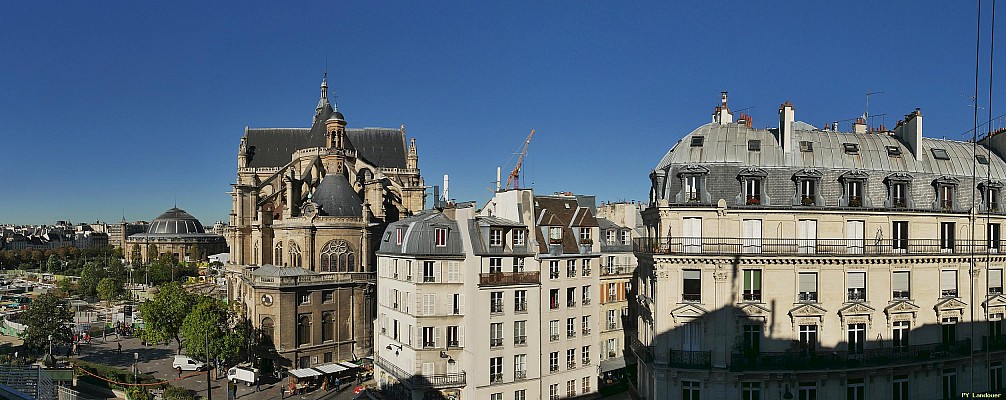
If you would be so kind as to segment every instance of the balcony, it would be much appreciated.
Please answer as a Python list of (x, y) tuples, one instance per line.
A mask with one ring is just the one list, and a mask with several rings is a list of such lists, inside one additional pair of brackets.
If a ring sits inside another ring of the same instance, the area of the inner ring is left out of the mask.
[(956, 289), (943, 289), (945, 290), (941, 290), (941, 297), (946, 298), (954, 298), (958, 297), (958, 290)]
[(817, 292), (800, 292), (798, 295), (798, 301), (801, 302), (817, 302)]
[(606, 329), (610, 331), (611, 330), (615, 330), (617, 327), (617, 323), (614, 321), (608, 321), (606, 324)]
[(574, 300), (568, 300), (567, 303), (567, 307), (575, 307), (576, 305), (576, 301)]
[(684, 302), (688, 302), (697, 303), (701, 301), (701, 294), (697, 293), (683, 293), (682, 296), (682, 301)]
[(499, 299), (494, 299), (490, 301), (490, 314), (502, 314), (503, 312), (503, 301)]
[(589, 335), (591, 331), (590, 328), (586, 327), (582, 329), (582, 335)]
[(464, 371), (457, 373), (424, 375), (420, 373), (408, 373), (382, 357), (378, 356), (375, 361), (376, 365), (395, 377), (399, 382), (404, 384), (412, 389), (439, 389), (466, 386), (466, 375)]
[(758, 292), (746, 292), (742, 294), (743, 301), (750, 302), (760, 302), (762, 297), (760, 291)]
[(430, 275), (424, 275), (423, 278), (423, 282), (426, 283), (432, 283), (436, 282), (435, 277)]
[(966, 339), (949, 344), (937, 343), (873, 349), (865, 349), (853, 352), (846, 351), (794, 352), (784, 352), (748, 354), (732, 354), (730, 370), (737, 371), (803, 371), (868, 368), (968, 357), (970, 349), (970, 340)]
[(491, 373), (490, 376), (490, 384), (501, 383), (503, 380), (503, 374), (501, 373)]
[(574, 361), (568, 361), (567, 365), (567, 369), (570, 370), (572, 370), (576, 368), (577, 366), (576, 362)]
[(670, 367), (681, 368), (706, 369), (711, 368), (711, 351), (694, 351), (670, 350), (668, 364)]
[(526, 345), (526, 336), (515, 336), (514, 339), (514, 345), (517, 346), (521, 346)]
[(558, 279), (560, 274), (558, 270), (551, 270), (549, 274), (549, 278), (552, 279)]
[(490, 347), (493, 348), (498, 348), (503, 346), (503, 342), (502, 338), (491, 338), (490, 341)]
[(576, 269), (575, 267), (573, 268), (568, 268), (567, 271), (567, 277), (570, 278), (574, 278), (578, 275), (576, 273)]
[(559, 340), (559, 334), (557, 333), (553, 333), (555, 334), (550, 334), (550, 341), (554, 342)]
[(635, 269), (635, 265), (625, 264), (609, 264), (601, 267), (601, 276), (620, 275), (632, 274)]
[(590, 365), (590, 358), (583, 358), (581, 361), (583, 366), (587, 366)]
[(588, 296), (588, 298), (584, 298), (582, 299), (582, 303), (584, 306), (589, 305), (591, 304), (591, 300)]
[(522, 380), (527, 378), (527, 371), (525, 370), (516, 370), (518, 371), (514, 371), (514, 379), (517, 380)]
[(515, 313), (526, 313), (527, 311), (527, 302), (525, 301), (518, 301), (516, 302), (515, 303)]
[(551, 372), (555, 372), (559, 370), (559, 368), (557, 364), (551, 364), (549, 367), (549, 371)]
[(511, 272), (483, 273), (479, 274), (480, 278), (480, 286), (501, 286), (510, 285), (533, 284), (539, 283), (539, 271), (531, 271), (529, 272)]
[(652, 362), (654, 358), (653, 357), (653, 346), (647, 346), (642, 344), (637, 338), (633, 337), (630, 343), (630, 348), (642, 362)]
[(588, 266), (582, 268), (582, 276), (587, 277), (591, 275), (591, 268)]
[(576, 333), (575, 330), (570, 330), (568, 331), (567, 332), (567, 338), (572, 338), (576, 337)]
[(910, 298), (910, 291), (893, 291), (892, 294), (892, 299), (897, 300), (909, 300)]
[(952, 244), (938, 239), (911, 239), (899, 238), (869, 239), (787, 238), (693, 237), (673, 237), (671, 238), (640, 238), (634, 240), (634, 251), (638, 253), (656, 255), (689, 254), (702, 254), (715, 255), (762, 254), (768, 256), (789, 255), (830, 257), (835, 256), (899, 256), (907, 254), (916, 255), (938, 255), (950, 252), (957, 254), (968, 254), (973, 247), (976, 253), (983, 254), (990, 248), (986, 239), (974, 240), (955, 239)]
[(861, 302), (866, 301), (866, 293), (861, 289), (849, 289), (847, 298), (849, 302)]

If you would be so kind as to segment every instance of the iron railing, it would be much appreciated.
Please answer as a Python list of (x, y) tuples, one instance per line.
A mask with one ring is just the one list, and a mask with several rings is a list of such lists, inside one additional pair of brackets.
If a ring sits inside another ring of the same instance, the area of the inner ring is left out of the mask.
[(539, 283), (539, 271), (531, 271), (527, 272), (509, 272), (487, 273), (480, 273), (480, 286), (497, 286), (523, 284), (534, 284)]
[(378, 356), (375, 362), (378, 366), (395, 377), (400, 382), (413, 389), (435, 389), (462, 386), (466, 385), (466, 373), (463, 371), (456, 373), (424, 375), (420, 373), (408, 373), (382, 357)]
[(734, 353), (731, 358), (731, 371), (771, 370), (823, 370), (861, 368), (896, 365), (903, 363), (915, 363), (925, 361), (933, 361), (963, 357), (968, 355), (971, 347), (970, 340), (966, 339), (946, 344), (940, 343), (869, 349), (858, 351), (819, 351), (767, 352), (744, 354)]
[(683, 368), (687, 368), (706, 369), (711, 368), (711, 351), (696, 351), (670, 350), (669, 355), (668, 364), (670, 367)]
[(630, 343), (630, 347), (639, 359), (640, 361), (645, 362), (653, 362), (653, 346), (647, 346), (642, 344), (637, 338), (633, 337)]
[(626, 264), (608, 264), (601, 267), (601, 276), (615, 275), (630, 274), (635, 270), (636, 265)]
[(655, 255), (687, 254), (730, 255), (743, 254), (819, 256), (881, 256), (959, 254), (968, 254), (973, 248), (976, 253), (1004, 253), (1004, 241), (972, 240), (957, 239), (950, 242), (938, 239), (919, 239), (885, 238), (866, 239), (790, 238), (781, 239), (769, 238), (703, 237), (676, 237), (674, 238), (640, 238), (634, 240), (634, 252)]

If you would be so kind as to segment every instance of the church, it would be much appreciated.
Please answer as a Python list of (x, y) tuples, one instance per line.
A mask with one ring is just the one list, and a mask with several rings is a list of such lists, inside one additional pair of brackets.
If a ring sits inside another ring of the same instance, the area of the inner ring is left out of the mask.
[(240, 142), (237, 160), (237, 182), (233, 184), (230, 226), (227, 233), (231, 256), (228, 272), (228, 301), (238, 304), (253, 326), (257, 349), (264, 372), (274, 368), (303, 368), (372, 354), (373, 322), (376, 310), (376, 259), (373, 254), (387, 225), (424, 208), (424, 183), (420, 174), (415, 139), (407, 140), (405, 128), (348, 128), (345, 116), (329, 101), (327, 75), (321, 82), (321, 93), (310, 128), (246, 128)]

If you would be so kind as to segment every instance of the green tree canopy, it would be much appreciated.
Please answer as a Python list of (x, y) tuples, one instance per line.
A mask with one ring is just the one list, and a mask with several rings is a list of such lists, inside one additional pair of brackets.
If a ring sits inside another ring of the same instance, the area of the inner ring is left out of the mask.
[(207, 355), (207, 343), (211, 358), (227, 360), (239, 354), (246, 344), (247, 335), (244, 328), (246, 324), (240, 322), (226, 305), (219, 300), (206, 296), (201, 296), (182, 323), (181, 334), (185, 339), (184, 346), (188, 355), (205, 359)]
[(85, 263), (81, 272), (81, 276), (78, 287), (79, 291), (86, 296), (93, 296), (97, 294), (97, 288), (99, 283), (106, 275), (103, 266), (99, 265), (97, 261), (90, 261)]
[(35, 351), (46, 350), (49, 344), (49, 336), (52, 335), (52, 341), (54, 345), (70, 343), (72, 338), (72, 332), (71, 325), (73, 317), (73, 313), (69, 305), (51, 293), (46, 293), (33, 300), (22, 315), (22, 321), (26, 326), (23, 336), (25, 346)]
[(50, 273), (54, 273), (60, 271), (60, 261), (56, 254), (51, 254), (48, 258), (46, 264), (47, 271)]
[(171, 339), (175, 339), (179, 352), (181, 348), (180, 329), (185, 318), (191, 311), (197, 299), (195, 295), (188, 292), (179, 284), (175, 282), (171, 282), (158, 286), (156, 294), (150, 299), (145, 301), (138, 307), (145, 323), (145, 327), (140, 336), (149, 343), (157, 343)]
[(112, 301), (121, 298), (124, 292), (123, 284), (119, 280), (106, 277), (100, 281), (96, 288), (99, 298), (106, 301), (106, 305)]

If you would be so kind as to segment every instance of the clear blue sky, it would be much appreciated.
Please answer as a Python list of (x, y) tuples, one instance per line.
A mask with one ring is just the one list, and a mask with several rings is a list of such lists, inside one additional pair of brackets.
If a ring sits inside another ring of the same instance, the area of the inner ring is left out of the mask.
[[(775, 126), (777, 105), (788, 99), (795, 104), (797, 118), (817, 125), (862, 115), (867, 91), (885, 91), (871, 99), (870, 114), (888, 113), (887, 126), (916, 107), (922, 107), (926, 136), (958, 139), (973, 124), (969, 96), (973, 92), (976, 7), (968, 2), (608, 2), (586, 1), (526, 2), (181, 2), (6, 2), (0, 12), (0, 147), (4, 169), (0, 200), (0, 223), (48, 223), (60, 219), (95, 221), (151, 219), (176, 203), (207, 223), (227, 219), (231, 204), (227, 192), (236, 175), (236, 151), (244, 127), (308, 127), (326, 60), (339, 105), (351, 127), (405, 127), (418, 141), (421, 169), (428, 185), (437, 184), (449, 173), (453, 199), (486, 201), (498, 165), (504, 164), (504, 179), (513, 162), (511, 157), (531, 129), (538, 129), (526, 161), (525, 184), (544, 194), (562, 190), (596, 195), (600, 201), (646, 199), (649, 172), (675, 141), (708, 120), (722, 90), (728, 90), (733, 110), (751, 107), (755, 127)], [(987, 103), (987, 49), (980, 102)], [(992, 110), (1006, 110), (1006, 98), (1000, 98)]]

